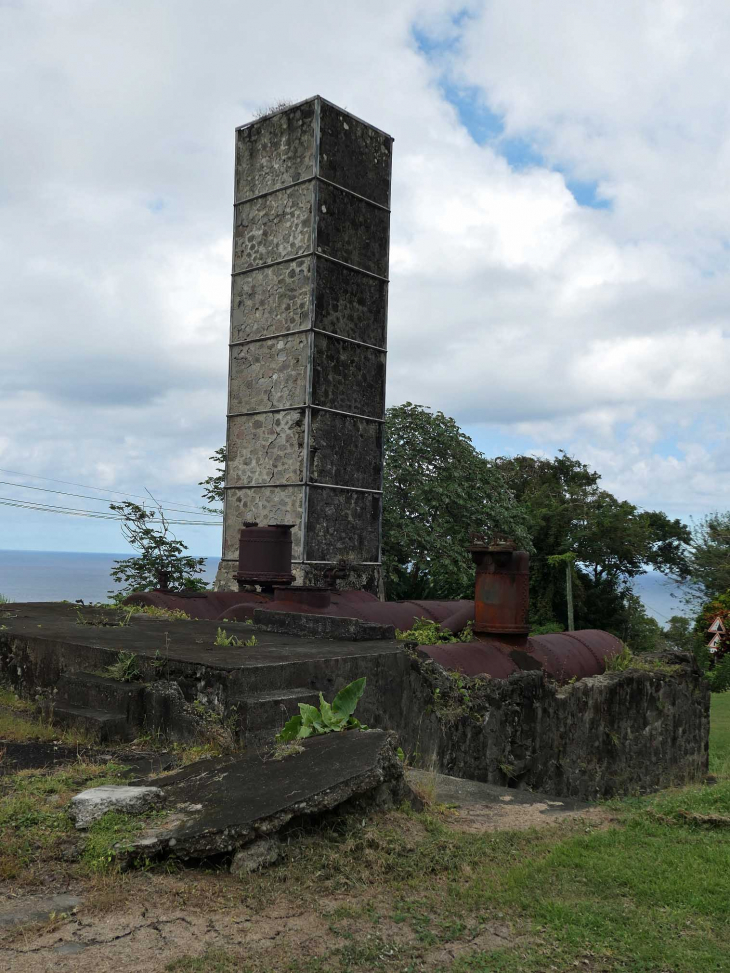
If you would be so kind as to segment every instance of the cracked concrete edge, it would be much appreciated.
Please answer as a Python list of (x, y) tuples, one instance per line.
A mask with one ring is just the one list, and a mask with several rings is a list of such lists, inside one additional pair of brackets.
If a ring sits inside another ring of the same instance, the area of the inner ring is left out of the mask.
[(189, 823), (190, 819), (171, 808), (162, 828), (150, 829), (134, 838), (114, 846), (113, 851), (118, 859), (130, 862), (141, 857), (151, 858), (167, 855), (183, 859), (208, 857), (212, 855), (232, 853), (258, 839), (270, 837), (281, 831), (292, 819), (300, 817), (313, 818), (350, 802), (364, 801), (378, 807), (387, 807), (409, 799), (412, 795), (404, 775), (403, 766), (396, 753), (397, 735), (389, 731), (373, 765), (362, 771), (321, 791), (304, 800), (295, 802), (275, 813), (251, 822), (217, 831), (203, 831), (197, 834), (179, 836), (174, 830), (175, 826)]

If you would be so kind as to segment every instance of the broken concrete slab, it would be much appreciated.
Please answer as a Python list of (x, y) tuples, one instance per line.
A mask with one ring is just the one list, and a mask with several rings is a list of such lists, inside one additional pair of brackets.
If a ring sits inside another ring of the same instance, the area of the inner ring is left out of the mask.
[(57, 916), (73, 912), (82, 902), (82, 898), (70, 894), (62, 893), (53, 895), (39, 896), (21, 896), (8, 900), (0, 900), (0, 929), (8, 928), (12, 926), (47, 920), (53, 915)]
[(409, 790), (405, 782), (402, 764), (396, 754), (396, 734), (379, 730), (363, 732), (353, 730), (306, 739), (300, 752), (277, 761), (268, 754), (250, 751), (239, 757), (201, 760), (165, 777), (154, 778), (149, 784), (164, 790), (168, 814), (116, 850), (119, 856), (128, 858), (170, 855), (183, 859), (202, 858), (235, 852), (259, 839), (275, 835), (293, 819), (311, 818), (347, 803), (361, 802), (378, 807), (389, 807), (407, 798)]
[(74, 821), (77, 829), (85, 829), (110, 811), (133, 815), (141, 815), (161, 806), (166, 798), (161, 788), (152, 786), (104, 785), (85, 790), (72, 798), (68, 813)]
[(21, 770), (55, 768), (81, 760), (92, 763), (121, 765), (126, 767), (121, 776), (133, 778), (143, 778), (153, 773), (158, 774), (168, 770), (174, 759), (171, 753), (154, 751), (147, 752), (91, 747), (71, 746), (53, 742), (31, 741), (8, 741), (0, 738), (0, 776), (15, 773)]
[(230, 870), (233, 875), (242, 875), (254, 872), (276, 862), (282, 854), (281, 843), (275, 838), (260, 838), (237, 851), (232, 861)]
[(494, 785), (416, 769), (407, 768), (406, 778), (416, 793), (428, 801), (447, 806), (452, 813), (450, 824), (460, 830), (475, 832), (503, 830), (523, 830), (552, 824), (559, 820), (586, 816), (597, 819), (605, 817), (605, 810), (595, 805), (572, 799), (559, 799), (539, 793)]

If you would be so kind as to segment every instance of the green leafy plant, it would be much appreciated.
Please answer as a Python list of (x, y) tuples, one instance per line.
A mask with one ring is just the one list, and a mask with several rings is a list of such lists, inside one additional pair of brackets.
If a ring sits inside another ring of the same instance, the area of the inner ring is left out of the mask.
[(679, 670), (680, 666), (668, 663), (661, 659), (634, 655), (628, 646), (624, 645), (620, 653), (608, 660), (606, 664), (606, 672), (621, 672), (631, 669), (668, 674), (674, 674)]
[(719, 693), (730, 691), (730, 653), (726, 653), (716, 664), (713, 668), (709, 670), (706, 674), (710, 684), (712, 692)]
[(140, 614), (148, 617), (172, 620), (190, 620), (191, 616), (181, 609), (170, 609), (147, 605), (145, 606), (130, 606), (130, 610), (132, 614), (136, 615)]
[(97, 612), (90, 614), (84, 615), (80, 609), (76, 609), (76, 614), (77, 624), (86, 626), (99, 627), (126, 627), (131, 623), (131, 619), (135, 612), (134, 608), (129, 608), (121, 610), (114, 608), (111, 613)]
[(0, 604), (7, 604), (11, 603), (9, 598), (1, 593), (0, 594)]
[(228, 636), (226, 630), (218, 627), (214, 644), (215, 646), (235, 647), (241, 646), (250, 647), (258, 644), (256, 637), (252, 636), (246, 640), (242, 640), (234, 635)]
[(364, 691), (367, 678), (361, 677), (343, 688), (335, 697), (331, 704), (327, 703), (321, 692), (319, 696), (320, 703), (319, 707), (304, 703), (299, 703), (300, 714), (293, 717), (287, 722), (281, 732), (276, 735), (277, 742), (284, 743), (313, 736), (355, 728), (363, 730), (368, 729), (353, 716), (358, 702)]
[(119, 651), (117, 661), (106, 668), (106, 673), (111, 678), (123, 682), (131, 682), (139, 680), (141, 676), (138, 657), (135, 653)]
[(422, 644), (454, 643), (460, 641), (449, 630), (443, 629), (439, 623), (425, 618), (421, 618), (413, 623), (412, 629), (404, 630), (396, 629), (396, 636), (398, 640)]
[(161, 505), (157, 504), (157, 510), (152, 510), (129, 501), (118, 504), (110, 504), (110, 509), (120, 516), (122, 523), (122, 532), (129, 545), (138, 552), (138, 556), (115, 562), (110, 574), (114, 581), (122, 585), (122, 590), (115, 595), (155, 589), (168, 590), (204, 590), (207, 586), (200, 577), (204, 569), (206, 559), (184, 554), (188, 547), (173, 535)]

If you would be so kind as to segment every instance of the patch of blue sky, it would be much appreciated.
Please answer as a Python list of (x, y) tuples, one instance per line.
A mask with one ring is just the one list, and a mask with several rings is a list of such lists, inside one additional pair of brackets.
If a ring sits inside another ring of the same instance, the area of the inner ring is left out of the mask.
[(160, 197), (155, 197), (147, 202), (146, 207), (150, 212), (155, 213), (159, 213), (165, 208), (166, 204), (164, 199)]
[(472, 440), (476, 448), (489, 457), (503, 456), (528, 455), (536, 451), (536, 444), (534, 438), (527, 436), (520, 436), (513, 432), (504, 431), (496, 427), (480, 424), (463, 424), (462, 429)]
[[(597, 209), (611, 209), (611, 201), (599, 195), (598, 181), (574, 179), (558, 165), (548, 163), (537, 144), (527, 137), (505, 136), (504, 116), (490, 107), (486, 101), (482, 91), (476, 86), (457, 84), (444, 63), (438, 83), (446, 101), (454, 107), (461, 123), (478, 145), (488, 145), (508, 162), (511, 168), (518, 171), (533, 167), (549, 168), (562, 173), (566, 186), (579, 205)], [(457, 51), (459, 40), (458, 27), (469, 14), (466, 10), (451, 19), (456, 31), (445, 36), (433, 36), (417, 28), (412, 31), (418, 48), (427, 59), (437, 64)]]

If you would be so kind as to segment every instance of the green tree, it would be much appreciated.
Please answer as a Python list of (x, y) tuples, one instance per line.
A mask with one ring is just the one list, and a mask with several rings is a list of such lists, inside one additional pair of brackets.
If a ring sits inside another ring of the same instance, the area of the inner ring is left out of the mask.
[(139, 554), (134, 557), (115, 562), (110, 572), (112, 579), (123, 587), (113, 595), (120, 597), (131, 593), (159, 588), (176, 590), (183, 589), (201, 590), (207, 587), (199, 576), (204, 572), (205, 559), (186, 555), (187, 546), (173, 536), (161, 506), (155, 511), (125, 500), (119, 504), (110, 504), (111, 509), (122, 517), (122, 531), (127, 541)]
[(474, 567), (468, 550), (471, 532), (502, 532), (508, 534), (529, 550), (530, 544), (524, 517), (501, 472), (475, 448), (470, 438), (462, 432), (454, 420), (439, 412), (409, 402), (386, 410), (383, 516), (383, 559), (386, 593), (389, 598), (457, 598), (473, 596)]
[(222, 515), (224, 498), (225, 476), (227, 453), (225, 446), (218, 449), (209, 458), (215, 465), (215, 472), (197, 484), (204, 487), (202, 496), (208, 503), (221, 505), (219, 506), (208, 506), (203, 509), (211, 513)]
[(730, 511), (711, 513), (693, 525), (687, 557), (689, 586), (691, 593), (689, 600), (706, 602), (730, 590)]
[(675, 615), (670, 618), (668, 624), (663, 632), (664, 639), (671, 647), (684, 651), (692, 651), (694, 647), (696, 638), (691, 620), (684, 616)]
[(536, 626), (558, 622), (567, 626), (566, 574), (554, 567), (555, 555), (574, 554), (576, 566), (572, 580), (576, 628), (595, 627), (609, 629), (624, 638), (636, 606), (631, 600), (633, 579), (646, 571), (648, 566), (676, 578), (685, 577), (687, 572), (685, 549), (690, 537), (688, 528), (678, 520), (672, 520), (660, 511), (641, 511), (631, 503), (620, 500), (601, 487), (599, 473), (561, 451), (553, 460), (526, 456), (502, 457), (493, 462), (525, 510), (535, 552), (531, 568), (531, 621)]

